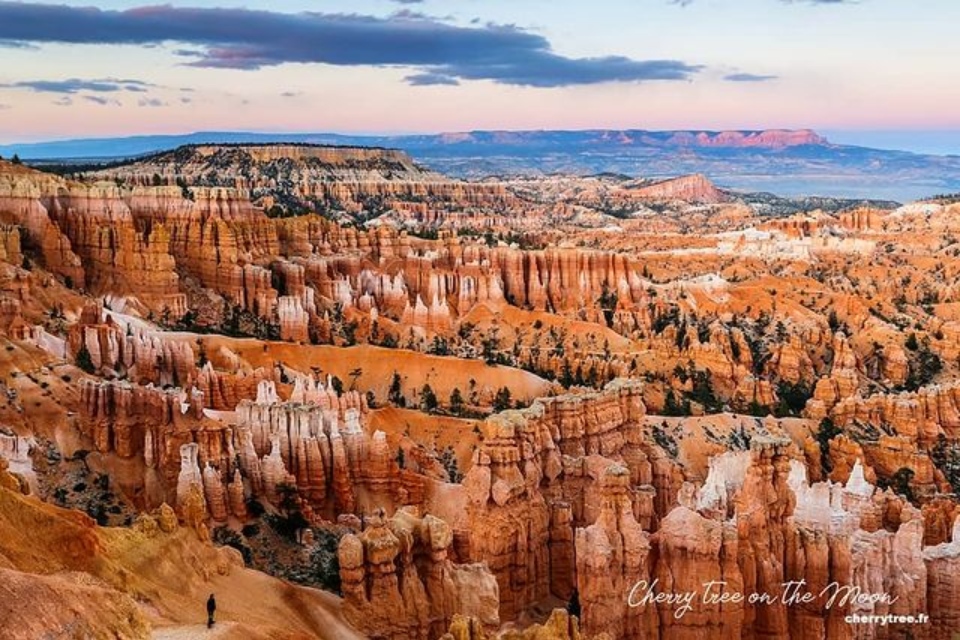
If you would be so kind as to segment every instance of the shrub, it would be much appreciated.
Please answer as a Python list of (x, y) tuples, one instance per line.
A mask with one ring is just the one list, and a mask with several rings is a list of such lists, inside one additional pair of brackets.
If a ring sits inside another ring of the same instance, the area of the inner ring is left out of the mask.
[(821, 468), (826, 475), (832, 470), (832, 464), (829, 457), (829, 453), (830, 441), (835, 437), (843, 433), (828, 416), (821, 420), (816, 437), (816, 439), (820, 447), (821, 455)]
[(674, 417), (691, 415), (692, 411), (690, 401), (686, 399), (679, 403), (673, 390), (670, 389), (666, 393), (663, 411), (663, 415)]
[(673, 458), (677, 457), (679, 453), (679, 447), (674, 437), (667, 432), (668, 423), (664, 422), (653, 426), (653, 440)]
[(777, 389), (777, 393), (779, 401), (775, 414), (779, 417), (794, 416), (799, 414), (805, 407), (812, 393), (810, 387), (802, 382), (792, 383), (781, 381)]
[(311, 583), (323, 589), (340, 595), (341, 584), (339, 561), (337, 551), (339, 545), (340, 537), (334, 533), (323, 529), (319, 529), (314, 531), (317, 544), (311, 553), (310, 560), (311, 571), (310, 575)]
[(901, 467), (888, 479), (878, 479), (878, 487), (882, 489), (890, 488), (896, 493), (911, 502), (915, 502), (916, 497), (911, 486), (915, 473), (912, 469), (905, 467)]
[(908, 377), (904, 384), (905, 388), (910, 391), (915, 391), (921, 387), (931, 383), (934, 378), (942, 369), (942, 362), (939, 356), (931, 350), (929, 338), (924, 338), (919, 345), (914, 357), (910, 359)]
[(915, 332), (911, 332), (908, 336), (905, 342), (905, 346), (908, 350), (913, 351), (917, 351), (919, 348), (919, 343)]
[(262, 516), (265, 512), (265, 508), (260, 502), (255, 499), (251, 498), (246, 503), (247, 510), (250, 515), (255, 518)]
[(213, 531), (212, 539), (214, 543), (223, 546), (229, 546), (238, 550), (241, 554), (244, 560), (245, 565), (250, 566), (252, 563), (253, 557), (251, 549), (247, 546), (239, 534), (228, 527), (224, 526), (218, 526)]
[(450, 483), (458, 483), (462, 481), (464, 475), (460, 472), (455, 455), (455, 453), (451, 447), (447, 447), (441, 454), (440, 459), (441, 463), (447, 472)]
[(90, 353), (85, 343), (81, 343), (80, 347), (75, 356), (75, 363), (78, 368), (89, 374), (92, 374), (97, 370), (94, 364)]

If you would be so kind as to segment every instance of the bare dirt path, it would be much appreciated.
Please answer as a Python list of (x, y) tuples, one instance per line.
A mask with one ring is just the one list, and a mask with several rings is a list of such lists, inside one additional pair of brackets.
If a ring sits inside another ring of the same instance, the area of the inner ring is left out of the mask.
[(196, 639), (211, 640), (224, 640), (237, 636), (233, 633), (237, 631), (235, 623), (226, 622), (215, 624), (210, 630), (204, 624), (176, 626), (159, 628), (154, 629), (152, 636), (153, 640), (192, 640)]

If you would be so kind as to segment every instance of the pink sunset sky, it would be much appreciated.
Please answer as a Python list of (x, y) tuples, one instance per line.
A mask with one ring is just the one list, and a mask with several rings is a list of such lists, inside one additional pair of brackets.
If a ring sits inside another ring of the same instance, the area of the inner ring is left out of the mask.
[(789, 1), (785, 0), (597, 0), (587, 3), (540, 0), (354, 1), (239, 3), (199, 0), (151, 6), (129, 1), (84, 0), (58, 3), (0, 3), (0, 143), (59, 138), (183, 132), (202, 130), (323, 131), (362, 133), (438, 132), (475, 129), (612, 128), (812, 128), (831, 131), (960, 131), (959, 40), (953, 32), (960, 19), (960, 3), (950, 0)]

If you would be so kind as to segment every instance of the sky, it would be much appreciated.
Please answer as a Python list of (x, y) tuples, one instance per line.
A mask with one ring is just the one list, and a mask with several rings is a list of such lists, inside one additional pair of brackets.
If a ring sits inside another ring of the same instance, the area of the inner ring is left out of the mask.
[(85, 0), (44, 3), (0, 1), (0, 143), (83, 137), (221, 130), (286, 132), (401, 133), (502, 129), (577, 129), (600, 128), (687, 129), (815, 128), (842, 142), (960, 153), (960, 40), (953, 31), (960, 22), (960, 2), (949, 0), (279, 0), (268, 2), (196, 0), (158, 4), (124, 0)]

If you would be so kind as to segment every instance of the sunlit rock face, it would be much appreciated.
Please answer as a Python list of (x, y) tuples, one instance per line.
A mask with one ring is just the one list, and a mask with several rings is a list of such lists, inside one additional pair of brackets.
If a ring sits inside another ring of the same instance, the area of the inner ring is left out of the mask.
[[(83, 605), (84, 630), (145, 635), (137, 610), (180, 623), (167, 594), (225, 592), (224, 614), (242, 637), (315, 636), (409, 638), (855, 638), (941, 637), (956, 625), (960, 399), (955, 379), (960, 356), (957, 204), (923, 203), (895, 209), (876, 203), (852, 207), (819, 198), (820, 211), (776, 199), (758, 204), (719, 189), (702, 175), (660, 180), (604, 175), (453, 180), (426, 170), (398, 151), (274, 146), (191, 147), (71, 180), (0, 161), (0, 566), (20, 592), (68, 611), (57, 592), (83, 604), (88, 589), (105, 605), (100, 617)], [(922, 627), (848, 625), (846, 615), (921, 614), (932, 620)], [(252, 568), (336, 590), (323, 597), (236, 567), (242, 554)], [(696, 145), (789, 145), (792, 138), (717, 137)], [(292, 601), (322, 613), (323, 631), (290, 610)], [(877, 599), (844, 597), (854, 588)], [(226, 574), (245, 590), (232, 592)]]

